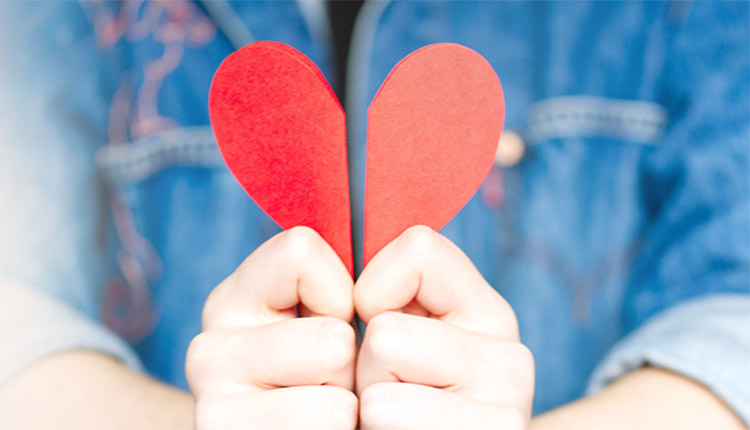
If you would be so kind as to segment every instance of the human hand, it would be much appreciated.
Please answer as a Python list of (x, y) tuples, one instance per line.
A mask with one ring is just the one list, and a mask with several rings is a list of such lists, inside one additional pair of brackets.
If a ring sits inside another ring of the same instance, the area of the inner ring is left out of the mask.
[(360, 403), (360, 425), (363, 429), (378, 428), (438, 429), (483, 428), (521, 429), (528, 425), (534, 388), (534, 366), (532, 354), (520, 341), (515, 315), (506, 301), (490, 287), (466, 256), (450, 241), (426, 227), (417, 226), (408, 230), (377, 254), (362, 273), (354, 287), (355, 310), (368, 327), (359, 353), (356, 375), (356, 387)]
[[(357, 397), (353, 394), (356, 336), (350, 322), (353, 316), (352, 278), (335, 253), (319, 235), (309, 228), (298, 227), (283, 232), (266, 242), (248, 257), (235, 272), (212, 291), (203, 309), (203, 332), (191, 341), (186, 360), (186, 375), (196, 401), (196, 429), (292, 428), (353, 429), (357, 422)], [(301, 318), (296, 318), (295, 305)]]

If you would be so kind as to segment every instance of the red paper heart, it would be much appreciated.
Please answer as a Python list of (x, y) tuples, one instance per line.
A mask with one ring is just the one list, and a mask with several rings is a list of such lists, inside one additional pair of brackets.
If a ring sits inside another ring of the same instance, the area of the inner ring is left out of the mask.
[(268, 215), (284, 229), (299, 225), (308, 226), (315, 230), (332, 246), (352, 274), (353, 270), (345, 120), (344, 112), (330, 86), (314, 63), (298, 51), (284, 44), (265, 41), (247, 45), (226, 58), (215, 74), (209, 95), (209, 114), (219, 149), (231, 172), (249, 195)]
[(435, 44), (419, 49), (399, 62), (390, 73), (375, 96), (368, 111), (367, 151), (364, 220), (364, 260), (365, 266), (376, 253), (410, 226), (421, 224), (439, 230), (470, 200), (491, 169), (504, 123), (504, 99), (500, 81), (489, 63), (475, 51), (457, 44)]

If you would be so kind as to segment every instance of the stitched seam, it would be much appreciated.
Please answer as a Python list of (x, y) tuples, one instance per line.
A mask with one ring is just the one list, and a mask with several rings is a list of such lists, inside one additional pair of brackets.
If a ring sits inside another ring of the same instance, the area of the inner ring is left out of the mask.
[(191, 166), (217, 168), (223, 167), (223, 163), (210, 127), (186, 127), (171, 130), (144, 138), (127, 144), (115, 144), (107, 145), (98, 150), (96, 156), (96, 163), (107, 181), (113, 185), (136, 182), (144, 180), (158, 172), (172, 166)]
[(593, 136), (600, 136), (624, 139), (645, 144), (656, 144), (662, 137), (666, 128), (668, 115), (663, 107), (655, 103), (643, 101), (610, 99), (601, 97), (581, 96), (569, 96), (549, 99), (535, 103), (529, 109), (526, 136), (531, 142), (560, 137)]

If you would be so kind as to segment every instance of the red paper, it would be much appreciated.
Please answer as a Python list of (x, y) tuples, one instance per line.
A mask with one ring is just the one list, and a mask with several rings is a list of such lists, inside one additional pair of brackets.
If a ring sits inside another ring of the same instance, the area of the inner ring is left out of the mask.
[(345, 120), (344, 112), (328, 83), (314, 63), (294, 48), (279, 43), (264, 41), (247, 45), (226, 58), (214, 76), (209, 97), (210, 118), (220, 151), (231, 172), (249, 195), (268, 215), (284, 229), (299, 225), (308, 226), (315, 230), (333, 247), (351, 274), (353, 270)]
[(421, 224), (439, 230), (470, 200), (492, 167), (504, 120), (504, 99), (500, 82), (490, 64), (480, 55), (471, 49), (455, 44), (437, 44), (425, 47), (406, 57), (394, 67), (377, 93), (368, 111), (367, 154), (364, 219), (364, 265), (381, 249), (410, 226)]

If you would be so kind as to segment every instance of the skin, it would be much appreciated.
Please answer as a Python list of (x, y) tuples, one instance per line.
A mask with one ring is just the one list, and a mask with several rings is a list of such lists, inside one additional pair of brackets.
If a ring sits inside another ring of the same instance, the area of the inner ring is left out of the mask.
[(193, 429), (193, 399), (187, 394), (132, 371), (110, 357), (95, 352), (78, 350), (53, 355), (39, 361), (0, 386), (0, 414), (3, 428), (18, 430), (57, 429), (84, 430), (107, 429), (117, 430), (134, 429)]
[(357, 370), (357, 390), (360, 400), (360, 424), (363, 429), (378, 428), (485, 428), (522, 429), (529, 421), (534, 382), (534, 362), (530, 351), (520, 343), (516, 319), (511, 307), (484, 280), (467, 257), (451, 242), (425, 227), (416, 227), (407, 231), (375, 256), (361, 275), (354, 290), (356, 311), (368, 327), (360, 349)]
[[(703, 385), (664, 370), (653, 368), (635, 370), (598, 393), (530, 420), (534, 381), (533, 357), (518, 339), (517, 321), (511, 307), (487, 284), (465, 255), (450, 241), (425, 227), (414, 227), (383, 249), (363, 272), (355, 285), (331, 248), (316, 234), (305, 227), (288, 230), (265, 243), (212, 292), (204, 308), (202, 333), (191, 342), (185, 367), (194, 398), (133, 372), (108, 357), (93, 352), (75, 351), (57, 354), (36, 363), (0, 387), (0, 415), (9, 428), (141, 429), (325, 428), (450, 428), (557, 429), (708, 428), (743, 429), (743, 423)], [(355, 310), (369, 326), (358, 352), (355, 333), (350, 324)]]
[(647, 367), (628, 374), (606, 388), (596, 395), (584, 398), (540, 416), (532, 420), (531, 430), (592, 430), (605, 428), (613, 430), (644, 429), (734, 429), (739, 430), (748, 428), (721, 400), (705, 387), (687, 378), (669, 371), (653, 367)]
[[(356, 351), (356, 336), (351, 323), (354, 313), (352, 278), (334, 252), (312, 229), (296, 228), (274, 237), (249, 256), (237, 270), (211, 293), (203, 311), (203, 332), (192, 341), (186, 358), (186, 375), (196, 401), (196, 429), (241, 429), (250, 423), (257, 428), (296, 428), (353, 429), (357, 422), (358, 400), (353, 392)], [(295, 307), (305, 318), (296, 318)]]

